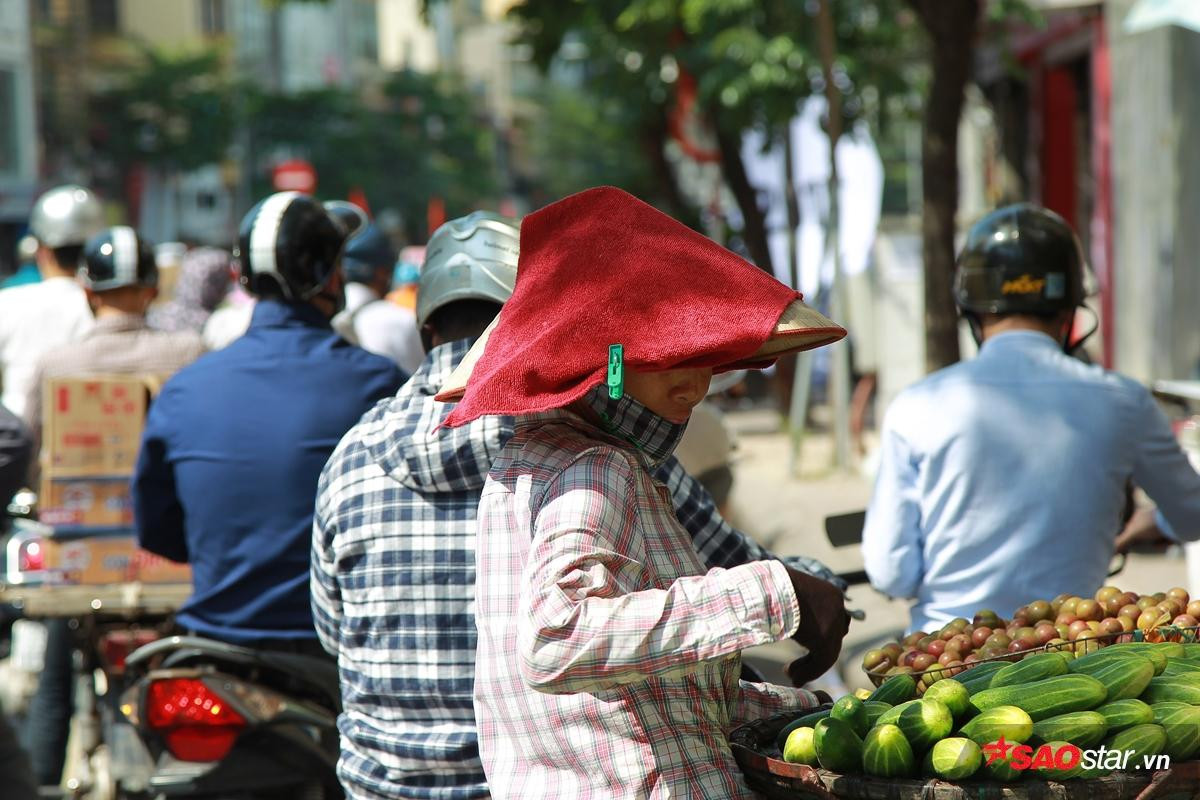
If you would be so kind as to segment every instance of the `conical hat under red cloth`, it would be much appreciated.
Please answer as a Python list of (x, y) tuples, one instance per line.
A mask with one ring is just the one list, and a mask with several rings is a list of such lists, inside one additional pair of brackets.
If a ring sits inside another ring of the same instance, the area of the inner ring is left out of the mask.
[(622, 190), (603, 186), (575, 194), (529, 215), (522, 221), (517, 279), (513, 296), (437, 396), (439, 400), (462, 400), (443, 423), (452, 428), (484, 415), (519, 415), (568, 406), (606, 378), (609, 345), (623, 345), (625, 369), (644, 372), (686, 367), (712, 367), (716, 371), (769, 365), (783, 353), (813, 348), (842, 339), (845, 330), (801, 302), (801, 295), (750, 263)]

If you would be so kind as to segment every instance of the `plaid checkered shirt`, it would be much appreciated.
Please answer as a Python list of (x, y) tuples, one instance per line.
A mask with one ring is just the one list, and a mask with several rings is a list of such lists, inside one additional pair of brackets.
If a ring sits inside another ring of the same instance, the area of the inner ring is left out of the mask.
[[(489, 469), (513, 431), (512, 418), (486, 417), (461, 428), (435, 430), (454, 406), (433, 401), (433, 396), (469, 348), (462, 340), (435, 348), (396, 397), (378, 404), (343, 438), (321, 476), (314, 524), (311, 587), (317, 631), (326, 648), (338, 657), (343, 689), (339, 777), (352, 798), (476, 798), (489, 796), (478, 748), (472, 698), (476, 662), (475, 591), (475, 526), (480, 493)], [(717, 513), (710, 495), (670, 457), (655, 473), (668, 489), (678, 517), (705, 566), (728, 568), (773, 557), (766, 550), (727, 524)], [(833, 576), (820, 562), (791, 556), (787, 565), (828, 579)], [(616, 423), (629, 423), (614, 406), (609, 417)], [(758, 564), (754, 570), (775, 576), (769, 564)]]
[(790, 637), (799, 623), (799, 609), (788, 573), (779, 561), (758, 561), (725, 568), (705, 566), (676, 515), (668, 492), (651, 474), (682, 436), (682, 430), (629, 399), (623, 416), (613, 417), (596, 391), (589, 396), (607, 431), (564, 409), (517, 418), (514, 434), (492, 466), (479, 503), (476, 542), (476, 621), (478, 632), (475, 697), (480, 753), (494, 798), (752, 798), (725, 738), (734, 726), (782, 710), (812, 707), (817, 702), (809, 691), (740, 681), (740, 650)]

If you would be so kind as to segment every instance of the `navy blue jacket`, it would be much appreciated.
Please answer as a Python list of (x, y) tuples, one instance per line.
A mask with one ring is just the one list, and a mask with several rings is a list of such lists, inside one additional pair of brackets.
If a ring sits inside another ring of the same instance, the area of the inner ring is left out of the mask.
[(182, 626), (229, 642), (249, 642), (265, 638), (316, 638), (309, 597), (309, 560), (313, 512), (319, 474), (340, 439), (377, 400), (393, 395), (407, 377), (390, 361), (349, 344), (334, 333), (325, 319), (312, 307), (265, 300), (258, 302), (248, 332), (225, 349), (205, 355), (169, 380), (151, 406), (133, 484), (133, 499), (138, 539), (147, 550), (193, 566), (193, 592), (176, 617)]

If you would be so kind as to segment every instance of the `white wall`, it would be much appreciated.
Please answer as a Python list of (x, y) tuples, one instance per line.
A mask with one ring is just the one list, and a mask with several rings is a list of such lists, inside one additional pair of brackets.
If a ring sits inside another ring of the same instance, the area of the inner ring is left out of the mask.
[(432, 28), (425, 24), (421, 14), (421, 0), (379, 0), (377, 7), (378, 45), (380, 65), (389, 70), (411, 69), (418, 72), (428, 73), (438, 70), (439, 62), (436, 35)]

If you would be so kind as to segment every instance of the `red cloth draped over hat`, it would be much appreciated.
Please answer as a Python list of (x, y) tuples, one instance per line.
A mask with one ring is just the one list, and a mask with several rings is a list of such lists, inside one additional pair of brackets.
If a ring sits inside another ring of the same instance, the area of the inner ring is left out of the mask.
[[(625, 369), (645, 372), (685, 367), (712, 367), (717, 370), (770, 364), (778, 354), (753, 358), (772, 335), (782, 313), (801, 295), (750, 263), (624, 191), (601, 186), (575, 194), (526, 216), (521, 226), (519, 263), (514, 293), (506, 303), (468, 380), (464, 396), (443, 424), (454, 427), (484, 415), (518, 415), (568, 406), (606, 378), (609, 344), (623, 344)], [(826, 320), (824, 343), (841, 338), (846, 332)], [(456, 399), (451, 392), (438, 399)]]

